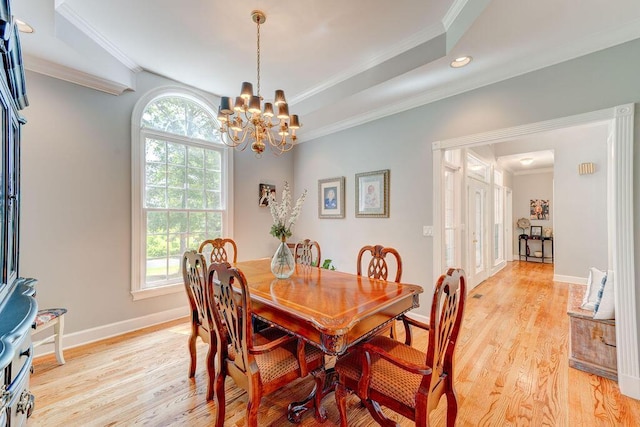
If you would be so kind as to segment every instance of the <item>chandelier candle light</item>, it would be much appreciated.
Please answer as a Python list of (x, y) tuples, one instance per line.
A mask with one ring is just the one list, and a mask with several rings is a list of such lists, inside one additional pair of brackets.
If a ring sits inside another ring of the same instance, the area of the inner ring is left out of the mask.
[[(289, 115), (288, 106), (283, 89), (276, 90), (273, 103), (266, 102), (261, 106), (263, 98), (260, 93), (260, 25), (266, 21), (266, 16), (262, 11), (254, 10), (251, 14), (252, 19), (257, 25), (257, 91), (254, 96), (252, 83), (243, 81), (240, 95), (234, 101), (229, 97), (222, 97), (218, 113), (218, 119), (220, 123), (220, 130), (223, 142), (230, 147), (237, 148), (242, 152), (248, 145), (255, 152), (257, 157), (261, 156), (267, 145), (271, 148), (274, 154), (279, 155), (292, 149), (294, 143), (297, 139), (296, 130), (300, 128), (298, 115)], [(274, 105), (278, 110), (278, 115), (274, 115)]]
[(300, 214), (307, 193), (306, 189), (298, 199), (292, 209), (290, 187), (285, 181), (282, 196), (282, 202), (278, 203), (273, 195), (271, 197), (269, 201), (269, 207), (273, 220), (273, 224), (271, 227), (270, 234), (282, 240), (271, 261), (271, 271), (278, 279), (285, 279), (290, 277), (295, 270), (295, 261), (291, 252), (286, 243), (286, 239), (292, 235), (291, 229)]

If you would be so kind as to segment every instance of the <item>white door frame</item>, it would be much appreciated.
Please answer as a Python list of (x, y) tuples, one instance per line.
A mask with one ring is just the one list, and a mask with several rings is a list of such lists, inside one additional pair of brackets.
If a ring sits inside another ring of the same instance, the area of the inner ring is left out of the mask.
[(514, 251), (513, 250), (514, 245), (513, 236), (513, 216), (512, 207), (513, 209), (512, 189), (508, 187), (504, 187), (504, 222), (503, 226), (504, 232), (504, 247), (503, 251), (504, 255), (504, 260), (508, 262), (513, 260)]
[(492, 143), (505, 142), (524, 136), (575, 126), (599, 123), (609, 123), (611, 134), (607, 147), (607, 152), (608, 246), (608, 264), (616, 284), (615, 302), (618, 381), (621, 393), (640, 400), (640, 356), (637, 317), (638, 310), (635, 286), (633, 206), (634, 202), (633, 183), (634, 103), (614, 107), (582, 114), (456, 138), (433, 143), (433, 213), (434, 225), (433, 248), (433, 276), (434, 283), (443, 270), (442, 241), (443, 222), (442, 217), (442, 194), (441, 187), (442, 165), (444, 151), (448, 149), (470, 147)]

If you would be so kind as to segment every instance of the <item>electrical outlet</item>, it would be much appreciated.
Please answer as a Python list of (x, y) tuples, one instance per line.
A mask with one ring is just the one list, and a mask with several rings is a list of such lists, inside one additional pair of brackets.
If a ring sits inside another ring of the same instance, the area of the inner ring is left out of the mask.
[(423, 226), (423, 236), (428, 237), (434, 236), (433, 235), (433, 226)]

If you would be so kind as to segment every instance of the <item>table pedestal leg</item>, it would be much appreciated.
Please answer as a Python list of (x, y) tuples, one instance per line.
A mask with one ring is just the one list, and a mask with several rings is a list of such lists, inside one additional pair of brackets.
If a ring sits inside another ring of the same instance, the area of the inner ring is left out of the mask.
[(315, 412), (315, 418), (320, 422), (325, 422), (327, 418), (326, 411), (321, 402), (325, 396), (335, 390), (338, 380), (337, 372), (332, 368), (328, 369), (321, 369), (311, 372), (317, 382), (309, 395), (302, 401), (289, 404), (288, 409), (288, 420), (293, 423), (300, 423), (302, 417), (304, 413), (313, 408)]

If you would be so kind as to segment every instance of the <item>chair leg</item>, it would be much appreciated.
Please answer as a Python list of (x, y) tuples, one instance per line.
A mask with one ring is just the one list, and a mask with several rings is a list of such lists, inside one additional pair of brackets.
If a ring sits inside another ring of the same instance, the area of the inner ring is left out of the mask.
[(195, 328), (193, 328), (189, 340), (188, 345), (190, 356), (189, 374), (188, 378), (192, 378), (195, 376), (197, 355), (196, 352), (196, 344), (197, 336)]
[(56, 358), (59, 364), (65, 364), (65, 360), (63, 354), (63, 348), (62, 344), (64, 327), (64, 315), (62, 315), (58, 318), (58, 322), (54, 325), (55, 341), (54, 340), (55, 352)]
[(215, 427), (224, 427), (225, 415), (226, 410), (225, 391), (225, 386), (226, 372), (222, 368), (220, 372), (216, 372), (215, 379), (215, 399), (216, 403), (215, 420)]
[(379, 404), (375, 401), (368, 399), (363, 399), (363, 402), (376, 422), (381, 426), (386, 427), (397, 427), (398, 425), (393, 421), (387, 418), (384, 414)]
[(344, 385), (338, 383), (336, 387), (335, 394), (336, 401), (338, 408), (340, 416), (340, 423), (341, 427), (347, 427), (346, 398), (349, 392)]
[(249, 391), (247, 406), (247, 427), (258, 427), (258, 412), (260, 401), (262, 396), (260, 392), (253, 393)]
[(214, 396), (214, 391), (215, 369), (216, 347), (215, 341), (209, 345), (209, 350), (207, 354), (207, 365), (206, 367), (208, 379), (208, 384), (206, 400), (209, 401), (213, 400)]

